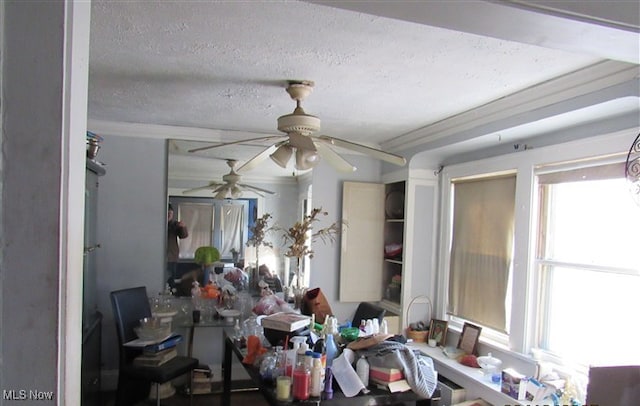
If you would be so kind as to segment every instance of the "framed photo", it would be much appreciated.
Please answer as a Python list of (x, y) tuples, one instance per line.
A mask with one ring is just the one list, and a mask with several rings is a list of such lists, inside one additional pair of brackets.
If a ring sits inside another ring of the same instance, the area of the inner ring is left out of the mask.
[(448, 322), (443, 320), (432, 319), (430, 323), (428, 339), (435, 339), (438, 346), (443, 346), (445, 343), (447, 330)]
[(465, 322), (462, 332), (460, 336), (457, 348), (463, 350), (466, 354), (470, 354), (477, 355), (477, 347), (481, 331), (481, 327)]

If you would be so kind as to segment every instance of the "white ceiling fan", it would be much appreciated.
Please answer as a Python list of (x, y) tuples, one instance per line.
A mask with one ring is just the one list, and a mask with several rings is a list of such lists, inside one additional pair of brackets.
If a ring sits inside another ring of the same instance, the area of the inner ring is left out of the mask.
[(199, 151), (247, 142), (273, 140), (274, 143), (249, 160), (237, 170), (242, 171), (247, 171), (257, 166), (269, 157), (281, 167), (286, 168), (288, 162), (295, 152), (295, 168), (299, 170), (305, 170), (313, 168), (319, 162), (320, 158), (324, 159), (337, 170), (343, 172), (352, 172), (357, 169), (333, 150), (332, 146), (343, 148), (369, 155), (375, 158), (401, 166), (405, 165), (406, 161), (404, 157), (356, 143), (325, 135), (313, 135), (320, 130), (320, 118), (307, 114), (302, 108), (301, 103), (313, 90), (314, 83), (310, 81), (289, 81), (286, 90), (292, 99), (296, 101), (296, 107), (291, 114), (284, 115), (278, 118), (278, 130), (287, 135), (277, 135), (225, 143), (188, 150), (192, 153)]
[(241, 196), (243, 191), (248, 190), (252, 191), (259, 195), (264, 197), (264, 194), (275, 194), (275, 192), (247, 184), (240, 183), (241, 179), (241, 175), (234, 170), (238, 160), (231, 159), (227, 159), (227, 165), (231, 168), (230, 172), (222, 177), (223, 183), (217, 182), (214, 181), (205, 186), (193, 188), (183, 191), (183, 194), (186, 194), (201, 190), (212, 189), (212, 193), (215, 194), (214, 199), (224, 199), (228, 198), (235, 199)]

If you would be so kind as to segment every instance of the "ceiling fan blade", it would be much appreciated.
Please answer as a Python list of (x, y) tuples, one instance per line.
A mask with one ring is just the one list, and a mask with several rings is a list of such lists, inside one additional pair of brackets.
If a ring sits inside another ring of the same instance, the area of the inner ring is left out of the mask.
[(275, 194), (275, 192), (269, 190), (254, 186), (251, 185), (238, 183), (238, 186), (240, 186), (244, 188), (258, 192), (261, 192), (269, 194)]
[(229, 186), (226, 184), (222, 184), (217, 188), (212, 191), (212, 193), (225, 193)]
[[(265, 197), (264, 193), (260, 192), (261, 191), (252, 190), (251, 189), (247, 187), (243, 187), (242, 185), (238, 185), (243, 191), (250, 190), (254, 193), (261, 197)], [(244, 185), (247, 186), (249, 185)]]
[(246, 139), (237, 141), (222, 143), (215, 145), (213, 145), (187, 150), (191, 153), (211, 149), (225, 146), (232, 145), (249, 142), (258, 141), (266, 141), (278, 138), (284, 138), (280, 135), (271, 135), (273, 136), (268, 136), (250, 139)]
[(344, 173), (350, 173), (355, 171), (356, 167), (352, 165), (330, 147), (326, 144), (322, 142), (318, 142), (316, 145), (318, 152), (323, 159), (337, 170)]
[(183, 191), (183, 194), (185, 194), (201, 190), (209, 189), (213, 189), (222, 185), (222, 184), (214, 182), (212, 182), (208, 184), (209, 185), (194, 188)]
[(400, 166), (404, 166), (406, 164), (406, 160), (404, 157), (373, 148), (360, 144), (324, 135), (315, 138), (326, 143), (372, 156), (375, 158)]
[(236, 170), (238, 173), (248, 171), (254, 168), (259, 165), (265, 160), (279, 147), (280, 143), (276, 143), (268, 147), (249, 160), (241, 166)]

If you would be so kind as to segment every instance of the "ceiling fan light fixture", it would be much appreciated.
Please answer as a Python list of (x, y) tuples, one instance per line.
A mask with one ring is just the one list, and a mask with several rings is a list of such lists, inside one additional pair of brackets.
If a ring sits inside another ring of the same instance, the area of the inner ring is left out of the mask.
[(285, 144), (280, 146), (274, 153), (269, 156), (275, 163), (281, 167), (286, 169), (288, 162), (293, 154), (293, 150), (291, 146)]
[(242, 191), (237, 186), (233, 186), (229, 191), (232, 199), (236, 199), (241, 196)]
[(299, 170), (306, 170), (311, 169), (316, 166), (320, 159), (319, 154), (315, 151), (311, 151), (307, 150), (297, 149), (296, 152), (296, 161), (295, 168)]

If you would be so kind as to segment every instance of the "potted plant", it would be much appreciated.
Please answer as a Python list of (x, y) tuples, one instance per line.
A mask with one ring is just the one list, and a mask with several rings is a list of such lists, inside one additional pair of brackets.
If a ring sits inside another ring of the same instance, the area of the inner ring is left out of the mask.
[(250, 227), (251, 235), (246, 244), (246, 245), (255, 247), (256, 251), (256, 262), (255, 267), (251, 270), (250, 283), (250, 288), (254, 291), (258, 291), (259, 273), (259, 251), (261, 246), (273, 248), (273, 244), (265, 239), (268, 234), (275, 229), (268, 224), (272, 216), (268, 213), (266, 213), (256, 220), (254, 226)]
[(285, 244), (288, 244), (285, 256), (292, 257), (296, 257), (298, 262), (296, 267), (295, 276), (292, 286), (295, 289), (302, 289), (302, 275), (303, 271), (302, 266), (305, 257), (313, 258), (314, 252), (309, 245), (320, 237), (324, 242), (329, 241), (333, 242), (340, 229), (340, 222), (335, 222), (327, 227), (313, 231), (313, 224), (321, 220), (317, 216), (326, 216), (329, 214), (320, 208), (314, 208), (309, 215), (305, 215), (302, 221), (296, 222), (293, 226), (286, 230), (284, 230), (283, 237)]
[(197, 248), (194, 254), (194, 262), (201, 266), (204, 274), (204, 278), (205, 284), (212, 279), (211, 276), (214, 272), (213, 265), (216, 262), (220, 260), (220, 254), (217, 248), (210, 246), (203, 246), (198, 248)]

